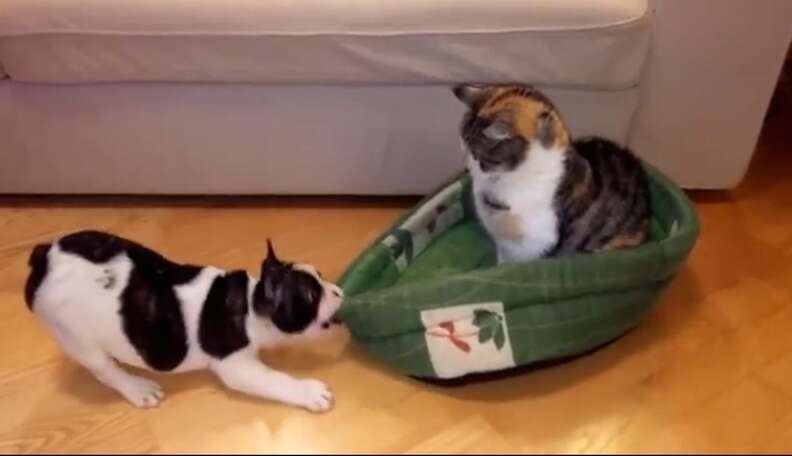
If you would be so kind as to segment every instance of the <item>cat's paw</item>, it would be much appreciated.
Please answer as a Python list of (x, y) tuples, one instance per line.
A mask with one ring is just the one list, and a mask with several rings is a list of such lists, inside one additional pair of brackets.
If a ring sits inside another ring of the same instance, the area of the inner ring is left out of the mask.
[(301, 392), (300, 403), (303, 407), (312, 412), (317, 413), (326, 412), (332, 409), (334, 404), (334, 399), (333, 395), (325, 384), (321, 381), (310, 379), (300, 381)]

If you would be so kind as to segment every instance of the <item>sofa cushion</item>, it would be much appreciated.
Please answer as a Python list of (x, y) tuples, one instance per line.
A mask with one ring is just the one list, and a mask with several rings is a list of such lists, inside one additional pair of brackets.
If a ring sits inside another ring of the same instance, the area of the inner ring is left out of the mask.
[(293, 83), (443, 83), (451, 81), (521, 81), (561, 86), (623, 88), (636, 84), (648, 45), (650, 26), (648, 0), (488, 0), (318, 0), (286, 1), (237, 0), (3, 0), (0, 4), (0, 62), (9, 76), (20, 81), (58, 83), (137, 81)]
[[(133, 83), (72, 85), (32, 84), (0, 80), (0, 193), (186, 194), (426, 194), (465, 166), (465, 158), (458, 141), (458, 123), (466, 108), (443, 85), (331, 86), (228, 84)], [(615, 91), (552, 89), (544, 91), (564, 114), (565, 121), (576, 136), (601, 135), (625, 144), (641, 90), (637, 88)], [(692, 156), (690, 162), (698, 166), (711, 166)]]

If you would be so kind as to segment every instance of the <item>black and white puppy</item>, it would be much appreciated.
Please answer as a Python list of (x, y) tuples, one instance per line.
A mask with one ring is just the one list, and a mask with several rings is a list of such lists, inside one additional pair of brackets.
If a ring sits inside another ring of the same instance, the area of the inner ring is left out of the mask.
[(100, 382), (116, 390), (137, 407), (155, 407), (164, 399), (163, 390), (157, 383), (125, 372), (116, 362), (163, 372), (182, 372), (210, 368), (228, 388), (263, 398), (305, 408), (314, 412), (328, 411), (332, 406), (333, 396), (324, 383), (309, 379), (301, 380), (266, 367), (258, 357), (258, 349), (272, 347), (297, 338), (309, 338), (324, 333), (335, 321), (333, 316), (341, 304), (342, 290), (324, 279), (312, 265), (283, 263), (276, 257), (269, 240), (267, 256), (262, 265), (260, 277), (256, 278), (241, 270), (226, 271), (213, 267), (178, 264), (133, 241), (99, 231), (80, 231), (35, 247), (29, 259), (31, 270), (25, 286), (25, 299), (32, 312), (40, 319), (68, 356), (92, 372)]

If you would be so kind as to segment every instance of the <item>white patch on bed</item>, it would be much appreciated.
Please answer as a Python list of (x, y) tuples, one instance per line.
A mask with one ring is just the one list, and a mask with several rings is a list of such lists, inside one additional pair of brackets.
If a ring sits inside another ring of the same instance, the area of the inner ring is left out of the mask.
[[(425, 337), (432, 365), (438, 378), (452, 378), (471, 373), (484, 372), (510, 368), (516, 365), (514, 358), (504, 311), (503, 303), (498, 302), (461, 305), (438, 309), (428, 310), (421, 312), (421, 318), (426, 330)], [(483, 310), (499, 315), (502, 319), (500, 323), (504, 334), (503, 344), (499, 349), (492, 338), (479, 344), (479, 328), (473, 324), (476, 310)], [(447, 327), (440, 326), (446, 322), (453, 322), (454, 330), (454, 337), (461, 341), (461, 346), (452, 341)], [(467, 346), (469, 351), (464, 350)]]

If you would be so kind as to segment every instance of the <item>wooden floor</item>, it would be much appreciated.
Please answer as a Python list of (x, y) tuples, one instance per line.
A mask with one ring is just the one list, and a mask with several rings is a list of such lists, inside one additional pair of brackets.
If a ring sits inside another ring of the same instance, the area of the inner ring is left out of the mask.
[(638, 329), (607, 348), (576, 361), (499, 382), (456, 389), (435, 388), (397, 376), (368, 359), (343, 332), (326, 344), (263, 354), (270, 363), (297, 375), (317, 377), (329, 383), (337, 396), (336, 410), (321, 416), (225, 392), (208, 373), (158, 377), (169, 395), (161, 409), (137, 411), (64, 357), (25, 308), (21, 292), (26, 273), (26, 259), (32, 245), (68, 231), (89, 226), (109, 230), (140, 240), (179, 260), (256, 269), (262, 255), (266, 236), (272, 236), (283, 257), (314, 262), (330, 277), (338, 277), (350, 260), (414, 200), (218, 199), (121, 200), (117, 199), (0, 200), (0, 453), (49, 452), (260, 452), (412, 452), (701, 452), (792, 452), (792, 200), (791, 115), (769, 122), (747, 180), (734, 192), (691, 192), (702, 218), (702, 236), (688, 263), (666, 295)]

